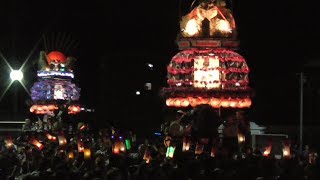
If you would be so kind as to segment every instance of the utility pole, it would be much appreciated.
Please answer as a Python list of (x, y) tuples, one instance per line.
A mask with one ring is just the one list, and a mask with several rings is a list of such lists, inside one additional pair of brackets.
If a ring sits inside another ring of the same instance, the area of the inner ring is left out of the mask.
[(300, 131), (299, 142), (300, 144), (299, 149), (300, 153), (302, 153), (303, 143), (303, 90), (304, 76), (303, 72), (300, 72)]

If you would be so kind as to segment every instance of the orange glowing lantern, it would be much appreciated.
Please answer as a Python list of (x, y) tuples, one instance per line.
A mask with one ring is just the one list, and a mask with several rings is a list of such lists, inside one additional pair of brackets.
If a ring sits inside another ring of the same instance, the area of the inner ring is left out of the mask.
[(82, 109), (78, 106), (74, 105), (70, 106), (68, 108), (68, 114), (76, 114), (80, 112), (81, 110)]
[(166, 99), (166, 105), (168, 106), (172, 105), (170, 104), (171, 100), (171, 99)]
[(189, 98), (190, 104), (193, 108), (194, 107), (198, 105), (197, 98)]
[(32, 144), (38, 147), (40, 151), (41, 150), (42, 150), (44, 146), (37, 140), (36, 139), (32, 139), (31, 141), (31, 145)]
[(119, 154), (120, 150), (119, 149), (115, 144), (113, 148), (113, 153), (115, 154)]
[(143, 158), (144, 161), (145, 159), (146, 163), (149, 163), (151, 159), (151, 155), (149, 154), (151, 154), (149, 149), (147, 148), (146, 148)]
[(78, 148), (78, 152), (81, 153), (79, 152), (84, 152), (84, 147), (82, 142), (80, 141), (79, 140), (77, 144)]
[(267, 146), (264, 152), (263, 151), (263, 156), (269, 156), (270, 152), (271, 154), (272, 146), (268, 146), (268, 148)]
[(197, 143), (195, 151), (195, 155), (196, 153), (198, 155), (203, 153), (203, 151), (204, 145), (199, 143)]
[(230, 102), (230, 107), (234, 108), (237, 107), (238, 101), (237, 99), (231, 99)]
[(56, 139), (56, 137), (51, 135), (52, 134), (46, 133), (46, 135), (48, 139), (48, 140), (55, 141)]
[(244, 100), (246, 104), (246, 107), (250, 107), (252, 103), (251, 99), (249, 98), (245, 98)]
[(217, 149), (214, 147), (212, 147), (211, 150), (211, 154), (210, 155), (211, 157), (215, 157), (216, 155)]
[(112, 151), (113, 151), (114, 154), (118, 154), (121, 152), (119, 151), (124, 151), (125, 150), (124, 147), (123, 148), (120, 141), (115, 141), (117, 142), (114, 142)]
[(238, 108), (244, 108), (246, 105), (245, 101), (242, 99), (241, 101), (240, 99), (237, 105)]
[(89, 160), (91, 157), (91, 150), (89, 149), (84, 149), (83, 153), (84, 151), (84, 159), (85, 159)]
[(220, 101), (221, 103), (220, 99), (216, 98), (211, 98), (210, 102), (208, 103), (214, 108), (219, 108), (220, 106)]
[(48, 110), (52, 111), (56, 108), (55, 107), (54, 105), (48, 105)]
[(185, 136), (183, 139), (183, 144), (182, 151), (188, 151), (190, 148), (190, 144), (191, 144), (190, 140), (188, 140)]
[(170, 106), (170, 107), (174, 106), (174, 104), (175, 100), (171, 98), (169, 98), (168, 100), (167, 98), (168, 106)]
[(40, 106), (41, 105), (37, 106), (37, 111), (42, 111), (43, 110), (42, 105)]
[(290, 147), (289, 146), (285, 146), (283, 149), (283, 157), (285, 158), (289, 158), (290, 156)]
[(199, 102), (201, 104), (208, 104), (210, 100), (211, 99), (205, 98), (201, 98)]
[(74, 159), (74, 155), (73, 151), (72, 151), (68, 153), (68, 159)]
[(180, 107), (181, 105), (181, 101), (182, 103), (181, 98), (176, 98), (174, 102), (174, 106), (176, 107)]
[(241, 144), (245, 142), (245, 136), (243, 134), (239, 133), (238, 133), (237, 137), (238, 135), (238, 143)]
[(11, 137), (9, 137), (5, 139), (6, 146), (9, 150), (10, 149), (13, 147), (13, 142)]
[(230, 105), (230, 100), (228, 99), (222, 99), (221, 102), (221, 106), (225, 108), (229, 107)]
[(58, 136), (59, 145), (62, 146), (66, 145), (67, 141), (65, 137), (63, 136)]
[(126, 151), (126, 147), (124, 143), (122, 142), (120, 142), (120, 151), (125, 152)]
[(181, 102), (181, 106), (184, 107), (188, 107), (190, 103), (189, 102), (187, 99), (183, 99)]

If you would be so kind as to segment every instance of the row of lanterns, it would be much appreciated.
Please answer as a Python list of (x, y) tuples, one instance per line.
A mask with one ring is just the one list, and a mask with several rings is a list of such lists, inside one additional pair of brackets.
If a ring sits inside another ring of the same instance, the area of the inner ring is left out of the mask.
[(247, 108), (251, 106), (252, 102), (250, 98), (242, 98), (244, 99), (238, 98), (233, 99), (231, 98), (226, 99), (224, 98), (198, 98), (189, 97), (185, 98), (168, 98), (166, 101), (166, 105), (170, 107), (188, 107), (189, 105), (193, 107), (194, 107), (201, 104), (208, 104), (212, 106), (214, 108), (218, 108), (222, 107), (227, 108), (231, 107), (232, 108)]
[[(55, 110), (58, 110), (59, 109), (57, 105), (51, 104), (49, 105), (34, 105), (30, 108), (30, 112), (37, 114), (47, 114), (51, 113)], [(68, 114), (76, 114), (80, 112), (81, 110), (80, 106), (76, 105), (70, 105), (68, 108)]]

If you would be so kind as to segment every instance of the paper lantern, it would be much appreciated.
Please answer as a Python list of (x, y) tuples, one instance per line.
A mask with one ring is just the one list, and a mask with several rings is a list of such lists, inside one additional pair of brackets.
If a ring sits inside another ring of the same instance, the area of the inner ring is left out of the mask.
[(190, 149), (191, 141), (185, 137), (183, 139), (183, 144), (182, 151), (188, 151)]
[(181, 102), (181, 106), (184, 107), (188, 107), (190, 103), (189, 102), (187, 99), (183, 99)]
[(48, 105), (48, 110), (52, 111), (56, 109), (55, 105)]
[(283, 147), (283, 157), (290, 157), (290, 151), (289, 147), (285, 147), (284, 149)]
[(80, 106), (72, 105), (73, 106), (69, 106), (68, 109), (68, 114), (76, 114), (80, 112), (81, 110)]
[(195, 151), (195, 154), (199, 155), (197, 154), (202, 154), (203, 152), (204, 145), (199, 143), (197, 143)]
[(191, 106), (194, 107), (198, 105), (198, 103), (197, 98), (190, 98), (189, 101)]
[(83, 150), (84, 154), (84, 159), (85, 159), (89, 160), (91, 157), (91, 150), (86, 148), (86, 149)]
[(144, 161), (145, 159), (146, 163), (149, 163), (151, 159), (151, 154), (149, 149), (147, 148), (146, 147), (145, 152), (143, 158)]
[(166, 99), (166, 105), (168, 106), (172, 105), (170, 104), (171, 100), (171, 99)]
[(213, 148), (212, 146), (210, 156), (213, 157), (217, 156), (216, 155), (217, 150), (214, 146)]
[(112, 149), (113, 153), (115, 154), (119, 154), (121, 152), (125, 152), (126, 150), (125, 144), (124, 143), (120, 141), (115, 141), (117, 142), (114, 142)]
[(78, 148), (78, 152), (81, 153), (79, 152), (84, 152), (84, 148), (83, 144), (79, 139), (77, 144)]
[(68, 159), (74, 159), (74, 155), (73, 151), (72, 151), (68, 153)]
[(219, 108), (220, 106), (220, 104), (221, 100), (217, 98), (211, 98), (210, 102), (208, 103), (214, 108)]
[(208, 104), (210, 100), (211, 99), (205, 98), (201, 98), (199, 101), (200, 104)]
[(63, 136), (58, 136), (59, 145), (62, 146), (66, 145), (67, 141), (65, 137)]
[(9, 137), (5, 139), (5, 143), (8, 150), (9, 149), (13, 148), (13, 142), (11, 137)]
[(251, 99), (249, 98), (245, 98), (244, 100), (246, 104), (246, 107), (250, 107), (252, 103)]
[(120, 151), (125, 152), (126, 151), (126, 147), (124, 143), (122, 142), (120, 142)]
[(238, 132), (237, 138), (238, 136), (238, 143), (241, 144), (245, 142), (245, 136), (243, 134), (239, 133)]
[(52, 134), (46, 133), (46, 135), (48, 139), (48, 140), (53, 141), (57, 140), (56, 139), (56, 137), (51, 135)]
[(120, 152), (120, 150), (118, 146), (114, 145), (112, 151), (114, 154), (119, 154)]
[(272, 146), (267, 146), (269, 147), (266, 147), (263, 153), (263, 156), (269, 156), (270, 152), (271, 154)]
[(227, 99), (222, 99), (221, 102), (221, 106), (225, 108), (229, 107), (230, 105), (230, 101)]
[(174, 106), (176, 107), (180, 107), (181, 106), (181, 102), (182, 102), (181, 98), (176, 98), (174, 102)]
[(238, 101), (237, 99), (231, 99), (230, 102), (230, 107), (234, 108), (237, 107)]
[(31, 145), (32, 144), (38, 147), (40, 151), (41, 150), (42, 150), (44, 146), (37, 140), (36, 139), (32, 139), (31, 141)]

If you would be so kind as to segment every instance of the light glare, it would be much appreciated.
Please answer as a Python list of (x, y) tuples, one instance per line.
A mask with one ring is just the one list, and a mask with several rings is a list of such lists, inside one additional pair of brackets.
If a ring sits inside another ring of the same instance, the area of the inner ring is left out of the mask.
[(17, 81), (15, 80), (21, 81), (23, 77), (23, 72), (22, 74), (21, 70), (12, 70), (10, 74), (10, 77), (12, 81)]

